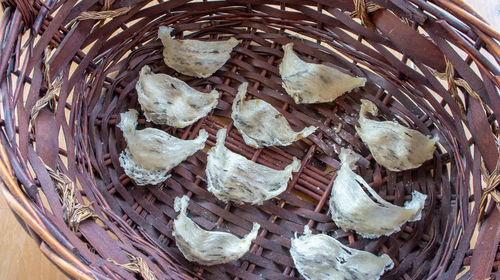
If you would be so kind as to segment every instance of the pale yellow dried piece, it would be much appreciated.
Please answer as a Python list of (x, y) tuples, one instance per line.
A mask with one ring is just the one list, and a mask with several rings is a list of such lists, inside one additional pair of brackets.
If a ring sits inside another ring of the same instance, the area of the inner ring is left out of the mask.
[(152, 72), (149, 66), (145, 66), (141, 69), (139, 80), (136, 85), (136, 89), (138, 94), (138, 101), (148, 121), (151, 121), (157, 124), (164, 124), (179, 128), (183, 128), (206, 116), (217, 105), (218, 99), (218, 93), (215, 89), (208, 93), (203, 93), (192, 88), (183, 81), (165, 74), (156, 74)]
[(200, 130), (199, 135), (195, 140), (184, 140), (174, 137), (167, 133), (159, 129), (153, 128), (147, 128), (140, 130), (136, 130), (138, 114), (137, 110), (131, 109), (129, 111), (121, 114), (121, 120), (118, 126), (122, 131), (128, 147), (121, 154), (119, 160), (122, 167), (127, 175), (139, 185), (156, 184), (164, 181), (171, 176), (166, 173), (199, 150), (203, 149), (206, 141), (208, 137), (208, 133), (204, 130)]
[(393, 268), (393, 262), (387, 254), (377, 256), (365, 251), (353, 249), (344, 245), (334, 238), (324, 234), (313, 234), (307, 225), (304, 228), (304, 234), (300, 237), (295, 236), (291, 241), (291, 247), (290, 252), (296, 268), (306, 280), (378, 280), (385, 271)]
[(403, 126), (394, 121), (377, 121), (366, 118), (367, 111), (374, 116), (378, 116), (378, 110), (374, 103), (368, 100), (364, 99), (362, 101), (359, 119), (359, 125), (356, 130), (361, 138), (367, 145), (374, 158), (379, 164), (392, 171), (399, 171), (413, 169), (419, 167), (426, 161), (432, 158), (436, 148), (434, 144), (438, 141), (438, 137), (430, 138), (415, 130)]
[(283, 87), (290, 96), (294, 99), (296, 103), (317, 103), (330, 102), (341, 96), (345, 93), (357, 88), (365, 85), (366, 79), (359, 77), (354, 77), (344, 73), (334, 68), (320, 64), (308, 63), (300, 59), (293, 50), (293, 43), (289, 43), (283, 46), (284, 56), (279, 68)]
[(226, 202), (231, 201), (241, 204), (243, 203), (260, 204), (264, 201), (277, 196), (286, 190), (288, 181), (292, 176), (292, 172), (297, 172), (300, 166), (300, 161), (294, 158), (292, 163), (283, 170), (276, 170), (249, 160), (242, 156), (227, 149), (224, 145), (226, 134), (226, 129), (220, 129), (217, 133), (217, 139), (216, 146), (210, 149), (208, 153), (206, 172), (207, 178), (208, 190), (212, 193), (219, 199)]
[(238, 93), (233, 101), (232, 110), (232, 118), (235, 126), (242, 135), (246, 144), (255, 148), (259, 148), (267, 146), (286, 146), (296, 141), (306, 137), (313, 133), (318, 128), (313, 126), (307, 127), (299, 132), (295, 132), (291, 127), (283, 115), (270, 104), (260, 99), (245, 100), (248, 83), (242, 83), (238, 89)]
[(229, 58), (232, 50), (239, 42), (233, 37), (225, 41), (204, 41), (188, 39), (184, 40), (173, 39), (171, 35), (173, 27), (160, 26), (158, 33), (164, 47), (163, 54), (165, 64), (176, 71), (185, 75), (201, 78), (206, 78), (210, 76), (224, 65)]
[[(400, 230), (401, 226), (408, 221), (418, 221), (421, 217), (421, 213), (427, 196), (414, 190), (412, 194), (412, 200), (405, 203), (404, 207), (400, 207), (389, 203), (379, 196), (367, 183), (364, 179), (352, 171), (356, 162), (360, 156), (352, 151), (347, 149), (342, 149), (340, 156), (342, 166), (338, 172), (332, 188), (329, 205), (333, 220), (335, 224), (345, 230), (353, 230), (365, 238), (376, 238), (382, 235), (389, 235)], [(367, 194), (364, 189), (370, 194)], [(374, 202), (370, 196), (375, 200)]]
[(213, 265), (226, 263), (236, 261), (249, 251), (251, 243), (257, 236), (260, 225), (257, 223), (253, 223), (253, 228), (248, 234), (241, 239), (231, 233), (208, 231), (201, 228), (186, 215), (186, 211), (189, 203), (189, 197), (183, 196), (182, 198), (176, 197), (174, 204), (175, 211), (181, 211), (174, 221), (174, 225), (173, 236), (175, 237), (176, 245), (187, 260), (203, 265)]

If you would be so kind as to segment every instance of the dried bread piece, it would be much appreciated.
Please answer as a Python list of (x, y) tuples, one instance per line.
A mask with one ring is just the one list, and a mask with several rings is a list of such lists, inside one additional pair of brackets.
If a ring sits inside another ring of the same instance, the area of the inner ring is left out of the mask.
[(258, 231), (261, 226), (257, 223), (253, 223), (253, 228), (245, 237), (241, 239), (231, 233), (208, 231), (201, 228), (186, 215), (186, 211), (189, 203), (189, 197), (183, 196), (182, 198), (176, 197), (174, 204), (175, 211), (181, 211), (174, 221), (174, 227), (173, 234), (177, 246), (187, 260), (203, 265), (215, 265), (235, 261), (242, 257), (245, 253), (249, 251), (251, 243), (257, 236)]
[[(359, 155), (348, 149), (342, 149), (340, 156), (342, 165), (333, 184), (329, 204), (332, 218), (336, 225), (345, 230), (353, 230), (365, 238), (376, 238), (382, 235), (389, 235), (400, 230), (401, 226), (408, 221), (418, 221), (421, 217), (421, 212), (425, 203), (426, 195), (413, 190), (412, 200), (406, 202), (404, 207), (400, 207), (389, 203), (382, 198), (368, 185), (364, 179), (352, 171), (355, 166), (356, 161), (359, 159)], [(371, 195), (369, 196), (364, 189)], [(374, 198), (374, 202), (370, 197)]]
[(377, 116), (378, 110), (374, 103), (363, 98), (360, 112), (359, 121), (359, 126), (355, 128), (361, 138), (367, 145), (374, 158), (379, 164), (392, 171), (399, 171), (413, 169), (419, 167), (426, 161), (432, 158), (436, 148), (435, 145), (439, 138), (430, 138), (417, 131), (403, 126), (394, 121), (377, 121), (369, 119), (365, 116), (369, 111), (372, 115)]
[(309, 63), (305, 62), (299, 58), (293, 50), (293, 43), (289, 43), (283, 46), (284, 56), (279, 68), (280, 73), (282, 80), (282, 86), (290, 96), (294, 99), (296, 103), (316, 103), (331, 102), (345, 93), (357, 88), (365, 85), (366, 78), (354, 77), (344, 73), (334, 68), (319, 64)]
[(318, 128), (313, 126), (307, 127), (299, 132), (293, 131), (288, 122), (283, 115), (270, 104), (260, 99), (245, 100), (248, 83), (242, 83), (238, 89), (238, 93), (233, 101), (232, 110), (232, 118), (235, 126), (242, 135), (246, 144), (255, 148), (278, 145), (283, 146), (289, 145), (295, 141), (306, 137), (313, 133)]
[(239, 42), (233, 37), (225, 41), (204, 41), (188, 39), (184, 40), (173, 39), (171, 35), (173, 27), (160, 26), (158, 33), (164, 47), (163, 54), (165, 64), (176, 71), (185, 75), (201, 78), (206, 78), (210, 76), (224, 65), (229, 58), (232, 50)]
[(296, 268), (306, 280), (378, 280), (385, 271), (393, 268), (393, 262), (389, 256), (385, 254), (377, 256), (365, 251), (358, 250), (347, 247), (334, 238), (324, 234), (313, 234), (307, 225), (304, 228), (304, 235), (297, 238), (297, 233), (291, 241), (291, 247), (290, 252)]
[(260, 204), (264, 201), (273, 198), (286, 190), (288, 181), (292, 176), (292, 172), (297, 172), (300, 166), (300, 161), (294, 158), (292, 163), (283, 170), (276, 170), (263, 165), (258, 164), (238, 154), (231, 151), (224, 146), (226, 135), (226, 129), (220, 129), (217, 133), (217, 140), (216, 145), (209, 150), (208, 154), (206, 172), (207, 177), (208, 191), (212, 192), (218, 199), (226, 202), (230, 201), (242, 204), (243, 203)]
[(138, 96), (138, 101), (148, 121), (151, 121), (157, 124), (164, 124), (179, 128), (183, 128), (206, 116), (217, 104), (218, 100), (218, 93), (215, 89), (209, 93), (203, 93), (192, 88), (183, 81), (165, 74), (156, 74), (152, 72), (149, 66), (145, 66), (141, 69), (139, 80), (136, 85)]
[(120, 114), (121, 120), (118, 126), (122, 131), (128, 147), (122, 153), (119, 158), (120, 164), (127, 175), (139, 185), (156, 184), (166, 180), (171, 175), (167, 175), (168, 171), (199, 150), (203, 149), (206, 141), (208, 137), (208, 133), (204, 130), (200, 130), (199, 135), (195, 140), (184, 140), (176, 138), (161, 130), (154, 128), (147, 128), (140, 130), (136, 130), (138, 114), (137, 110), (131, 109), (127, 112)]

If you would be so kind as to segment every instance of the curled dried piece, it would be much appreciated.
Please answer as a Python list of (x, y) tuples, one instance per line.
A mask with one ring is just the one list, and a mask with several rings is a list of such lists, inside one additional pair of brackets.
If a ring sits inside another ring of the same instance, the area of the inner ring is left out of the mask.
[(306, 280), (356, 280), (360, 279), (367, 280), (377, 280), (385, 271), (393, 268), (393, 262), (389, 256), (385, 254), (377, 256), (365, 251), (358, 250), (347, 247), (334, 238), (324, 234), (313, 234), (307, 225), (304, 228), (304, 235), (298, 238), (296, 234), (294, 239), (291, 240), (291, 247), (290, 252), (296, 268)]
[(279, 145), (284, 146), (289, 145), (295, 141), (306, 137), (313, 133), (318, 128), (313, 126), (307, 127), (299, 132), (294, 132), (283, 115), (270, 104), (260, 99), (245, 100), (248, 83), (242, 83), (238, 89), (238, 93), (233, 101), (232, 110), (232, 118), (235, 126), (243, 136), (246, 144), (255, 148)]
[(220, 129), (217, 133), (217, 139), (216, 146), (210, 149), (208, 153), (206, 172), (207, 177), (208, 191), (212, 192), (218, 199), (226, 202), (230, 201), (242, 204), (243, 203), (260, 204), (264, 201), (274, 197), (286, 190), (288, 181), (292, 176), (292, 172), (296, 172), (300, 166), (300, 161), (294, 158), (292, 163), (283, 170), (276, 170), (249, 160), (244, 157), (229, 150), (224, 145), (226, 134), (226, 129)]
[(203, 93), (192, 88), (184, 82), (178, 79), (165, 74), (156, 74), (152, 72), (149, 66), (145, 66), (141, 69), (139, 80), (136, 85), (138, 96), (138, 100), (148, 121), (151, 121), (157, 124), (164, 124), (179, 128), (183, 128), (194, 123), (205, 116), (217, 105), (218, 97), (218, 93), (215, 89), (209, 93)]
[(319, 64), (307, 63), (300, 59), (293, 50), (293, 43), (289, 43), (283, 46), (284, 56), (279, 68), (280, 73), (282, 80), (282, 86), (290, 96), (294, 99), (296, 103), (314, 103), (331, 102), (345, 93), (357, 88), (365, 85), (366, 78), (354, 77), (344, 73), (334, 68)]
[(184, 140), (176, 138), (161, 130), (154, 128), (147, 128), (140, 130), (136, 130), (138, 114), (137, 110), (131, 109), (129, 111), (121, 114), (121, 120), (118, 126), (122, 131), (127, 144), (127, 148), (122, 153), (119, 158), (120, 164), (127, 175), (139, 185), (156, 184), (166, 180), (171, 175), (167, 175), (168, 171), (199, 150), (203, 149), (206, 141), (208, 137), (208, 133), (204, 130), (200, 130), (199, 135), (195, 140)]
[(164, 47), (163, 54), (165, 64), (176, 71), (185, 75), (201, 78), (206, 78), (210, 76), (224, 65), (229, 58), (232, 50), (238, 44), (238, 40), (233, 37), (225, 41), (204, 41), (188, 39), (184, 40), (173, 39), (171, 35), (173, 28), (163, 26), (159, 28), (158, 33)]
[[(333, 221), (340, 227), (345, 230), (355, 230), (357, 233), (366, 238), (376, 238), (382, 235), (389, 235), (400, 230), (400, 228), (406, 221), (418, 221), (421, 217), (421, 213), (427, 196), (414, 190), (412, 194), (412, 200), (405, 203), (404, 207), (400, 207), (389, 203), (382, 198), (368, 185), (364, 179), (352, 171), (359, 156), (359, 155), (348, 149), (342, 149), (340, 156), (342, 165), (338, 173), (332, 188), (329, 204)], [(370, 198), (371, 195), (375, 201)], [(370, 194), (367, 194), (364, 189)]]
[(175, 211), (181, 211), (174, 221), (174, 227), (173, 234), (177, 246), (187, 260), (203, 265), (215, 265), (235, 261), (242, 257), (249, 250), (251, 243), (257, 236), (258, 231), (261, 226), (257, 223), (253, 223), (253, 227), (251, 231), (241, 239), (234, 235), (229, 233), (208, 231), (201, 228), (186, 215), (186, 211), (189, 203), (189, 197), (183, 196), (182, 198), (176, 197), (174, 204)]
[(399, 171), (417, 168), (422, 165), (425, 161), (431, 159), (436, 148), (434, 144), (438, 141), (437, 137), (431, 139), (418, 131), (407, 128), (394, 121), (377, 121), (369, 119), (365, 116), (369, 111), (372, 115), (377, 116), (378, 110), (374, 103), (363, 98), (360, 112), (359, 121), (359, 126), (355, 128), (361, 138), (367, 145), (375, 160), (381, 165), (392, 171)]

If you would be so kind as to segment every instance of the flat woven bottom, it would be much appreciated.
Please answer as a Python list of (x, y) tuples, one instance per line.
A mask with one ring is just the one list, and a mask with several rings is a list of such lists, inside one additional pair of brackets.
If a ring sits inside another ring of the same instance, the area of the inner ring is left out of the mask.
[[(215, 28), (209, 26), (193, 30), (198, 24), (179, 24), (176, 30), (194, 31), (187, 38), (205, 38), (214, 39), (230, 34), (243, 41), (233, 52), (231, 58), (225, 66), (208, 79), (196, 79), (182, 75), (177, 76), (196, 89), (207, 92), (215, 88), (223, 93), (213, 114), (185, 129), (156, 126), (177, 137), (184, 139), (194, 139), (202, 128), (209, 133), (208, 146), (214, 146), (216, 130), (226, 127), (230, 130), (225, 146), (257, 163), (281, 170), (296, 157), (302, 160), (300, 171), (293, 175), (286, 193), (259, 206), (224, 204), (207, 191), (205, 168), (208, 148), (195, 154), (173, 169), (171, 178), (157, 186), (140, 187), (133, 184), (120, 167), (117, 159), (126, 146), (120, 130), (115, 126), (118, 114), (130, 108), (140, 109), (134, 88), (140, 68), (149, 64), (155, 73), (178, 75), (164, 64), (161, 56), (162, 46), (158, 41), (151, 41), (133, 51), (126, 62), (120, 65), (120, 71), (116, 74), (125, 90), (106, 89), (98, 102), (87, 110), (92, 112), (89, 124), (96, 124), (95, 137), (91, 138), (91, 147), (95, 148), (93, 157), (98, 173), (110, 175), (97, 179), (112, 210), (143, 234), (147, 234), (163, 250), (174, 256), (185, 267), (206, 279), (223, 279), (237, 277), (248, 279), (281, 279), (298, 276), (289, 253), (290, 240), (295, 232), (301, 233), (306, 224), (319, 231), (328, 233), (354, 248), (366, 250), (375, 254), (388, 253), (396, 264), (395, 268), (384, 275), (384, 279), (393, 279), (405, 275), (425, 275), (431, 267), (431, 258), (436, 250), (435, 236), (440, 234), (441, 217), (450, 213), (440, 207), (438, 178), (433, 177), (436, 161), (429, 161), (417, 170), (396, 173), (387, 171), (376, 164), (355, 132), (361, 97), (377, 102), (387, 119), (411, 120), (419, 117), (414, 115), (404, 116), (409, 112), (386, 105), (392, 100), (371, 83), (330, 103), (311, 105), (296, 105), (282, 88), (278, 68), (282, 56), (281, 43), (291, 41), (288, 34), (267, 29), (265, 34), (258, 23), (250, 22), (228, 21)], [(359, 172), (382, 197), (392, 203), (402, 206), (415, 189), (429, 196), (421, 221), (406, 224), (401, 232), (374, 240), (366, 240), (352, 233), (338, 229), (331, 219), (328, 208), (329, 195), (339, 164), (340, 147), (351, 147), (366, 157)], [(185, 194), (189, 195), (194, 203), (190, 208), (189, 216), (205, 229), (231, 232), (241, 237), (251, 230), (253, 221), (260, 223), (262, 228), (249, 253), (238, 262), (203, 268), (185, 260), (176, 247), (172, 235), (172, 221), (177, 215), (173, 209), (174, 198)], [(314, 135), (287, 147), (272, 147), (257, 150), (245, 145), (240, 133), (232, 125), (230, 117), (232, 101), (241, 82), (249, 82), (249, 95), (265, 100), (280, 110), (296, 130), (312, 125), (320, 127)], [(296, 47), (307, 61), (337, 64), (337, 54), (328, 48), (294, 39)], [(142, 117), (138, 121), (148, 127), (154, 126)], [(361, 71), (353, 64), (348, 66), (359, 76)], [(151, 36), (156, 32), (156, 27), (151, 27)], [(108, 76), (112, 69), (102, 73)], [(425, 127), (421, 132), (430, 134)], [(438, 227), (431, 230), (432, 224)]]

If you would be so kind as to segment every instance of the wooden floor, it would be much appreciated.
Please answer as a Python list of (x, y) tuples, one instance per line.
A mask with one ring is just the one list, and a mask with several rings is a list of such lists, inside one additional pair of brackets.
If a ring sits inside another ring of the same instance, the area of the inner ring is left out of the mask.
[(36, 243), (23, 229), (17, 221), (8, 207), (3, 197), (0, 194), (0, 227), (2, 231), (0, 235), (0, 280), (59, 280), (68, 279), (56, 267), (41, 254)]
[[(0, 235), (0, 280), (54, 280), (67, 279), (64, 275), (41, 254), (36, 244), (25, 232), (14, 217), (8, 208), (3, 198), (0, 195), (0, 227), (2, 231)], [(493, 26), (498, 30), (500, 27), (500, 1), (496, 0), (465, 0), (482, 16)], [(2, 11), (0, 12), (1, 17)]]

